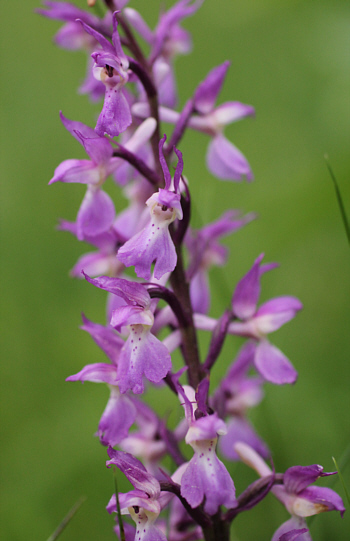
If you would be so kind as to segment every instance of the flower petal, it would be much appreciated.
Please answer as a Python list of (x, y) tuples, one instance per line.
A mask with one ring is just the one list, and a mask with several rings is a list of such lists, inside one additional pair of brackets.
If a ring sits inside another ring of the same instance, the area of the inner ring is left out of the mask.
[(307, 528), (306, 521), (298, 517), (293, 517), (287, 521), (280, 526), (276, 531), (273, 536), (271, 541), (312, 541), (311, 537)]
[(113, 201), (107, 193), (100, 189), (91, 189), (88, 187), (87, 191), (77, 215), (77, 236), (78, 240), (83, 240), (86, 235), (96, 236), (108, 230), (112, 225), (115, 218), (115, 210)]
[(96, 363), (94, 364), (86, 365), (81, 371), (74, 375), (68, 377), (65, 381), (87, 381), (99, 383), (106, 383), (110, 385), (116, 385), (117, 373), (116, 367), (112, 365), (104, 363)]
[(273, 332), (278, 329), (284, 324), (294, 318), (297, 312), (302, 309), (303, 305), (297, 298), (289, 296), (284, 296), (272, 299), (260, 306), (255, 315), (254, 322), (260, 334), (267, 334)]
[(130, 398), (126, 395), (120, 393), (118, 387), (111, 387), (111, 395), (109, 400), (100, 420), (98, 428), (98, 435), (102, 444), (106, 446), (113, 446), (119, 444), (123, 439), (127, 437), (130, 428), (134, 422), (136, 417), (136, 409)]
[(265, 254), (261, 254), (255, 261), (252, 267), (238, 283), (235, 289), (232, 300), (232, 307), (234, 315), (243, 320), (245, 320), (252, 317), (256, 311), (256, 307), (260, 294), (261, 289), (260, 282), (260, 264)]
[(230, 65), (230, 61), (227, 61), (222, 64), (212, 69), (203, 81), (198, 86), (195, 93), (195, 107), (198, 112), (204, 115), (210, 113), (214, 107), (217, 98), (221, 90), (228, 69)]
[(233, 446), (240, 441), (248, 445), (255, 450), (260, 455), (265, 458), (269, 457), (270, 453), (268, 448), (264, 441), (258, 436), (251, 425), (244, 418), (235, 417), (227, 423), (227, 434), (221, 437), (219, 441), (219, 449), (226, 459), (238, 461), (240, 458)]
[(258, 345), (256, 349), (255, 360), (255, 366), (259, 373), (269, 382), (280, 385), (289, 383), (290, 384), (295, 382), (298, 374), (290, 362), (280, 350), (274, 346), (273, 346), (266, 340), (262, 340)]
[(160, 485), (156, 478), (148, 472), (141, 462), (130, 454), (125, 452), (115, 450), (110, 447), (108, 453), (110, 460), (106, 463), (108, 467), (115, 464), (124, 474), (135, 488), (147, 494), (149, 498), (154, 500), (158, 498), (160, 494)]
[(248, 181), (253, 179), (253, 175), (248, 162), (242, 153), (220, 133), (212, 139), (209, 145), (206, 160), (209, 171), (214, 175), (223, 180), (242, 181), (244, 176)]
[(149, 328), (144, 328), (143, 325), (133, 325), (128, 339), (121, 353), (119, 360), (117, 382), (122, 394), (130, 389), (136, 394), (142, 393), (144, 389), (143, 380), (143, 376), (155, 383), (159, 383), (171, 369), (171, 357), (166, 347), (155, 336), (150, 333)]

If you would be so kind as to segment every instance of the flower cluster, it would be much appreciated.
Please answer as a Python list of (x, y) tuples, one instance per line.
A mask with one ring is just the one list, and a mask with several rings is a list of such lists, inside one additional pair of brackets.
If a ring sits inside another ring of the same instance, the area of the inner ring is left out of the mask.
[[(94, 100), (105, 99), (94, 128), (60, 114), (63, 125), (84, 148), (89, 159), (67, 159), (57, 167), (49, 184), (58, 182), (86, 184), (86, 191), (75, 222), (61, 221), (60, 227), (96, 248), (79, 258), (71, 274), (108, 293), (106, 324), (95, 323), (83, 316), (83, 327), (107, 356), (110, 362), (90, 364), (66, 380), (107, 383), (111, 394), (96, 433), (108, 452), (107, 467), (116, 466), (135, 487), (127, 493), (112, 496), (107, 511), (130, 516), (135, 525), (123, 521), (124, 535), (116, 525), (116, 534), (127, 540), (156, 541), (228, 540), (230, 523), (238, 514), (258, 504), (270, 491), (280, 500), (292, 517), (275, 532), (272, 541), (311, 540), (304, 517), (330, 510), (345, 511), (341, 499), (332, 489), (309, 486), (325, 474), (321, 466), (294, 466), (279, 475), (263, 461), (271, 458), (270, 451), (249, 420), (249, 410), (263, 399), (263, 384), (293, 384), (297, 378), (296, 370), (286, 356), (266, 337), (294, 318), (303, 305), (293, 296), (278, 296), (258, 306), (262, 275), (278, 266), (274, 263), (262, 263), (262, 253), (233, 289), (227, 310), (217, 319), (210, 316), (210, 267), (225, 264), (228, 252), (220, 240), (256, 219), (253, 213), (244, 215), (238, 209), (227, 209), (215, 221), (196, 231), (190, 226), (191, 196), (180, 145), (187, 128), (203, 132), (210, 138), (206, 162), (209, 171), (220, 180), (249, 181), (254, 177), (246, 157), (222, 133), (226, 125), (254, 114), (253, 107), (233, 100), (216, 105), (230, 62), (211, 68), (203, 81), (198, 84), (182, 110), (178, 110), (174, 63), (176, 56), (191, 51), (191, 36), (181, 25), (184, 19), (195, 14), (204, 0), (179, 0), (167, 11), (162, 12), (153, 31), (135, 9), (126, 6), (127, 0), (105, 0), (106, 13), (102, 18), (64, 2), (45, 0), (41, 15), (65, 22), (55, 38), (58, 45), (70, 49), (84, 49), (88, 55), (88, 74), (80, 90)], [(162, 409), (157, 413), (140, 398), (162, 383), (168, 386), (184, 409), (184, 417), (176, 428), (169, 428)], [(210, 387), (210, 375), (226, 339), (233, 335), (247, 339), (216, 390)], [(234, 481), (220, 455), (229, 461), (243, 461), (255, 469), (260, 478), (237, 497)], [(119, 215), (104, 186), (110, 177), (129, 202)], [(198, 329), (212, 333), (206, 358), (199, 358)], [(185, 364), (179, 372), (173, 370), (171, 353), (178, 348)], [(173, 459), (174, 471), (166, 470), (162, 461), (167, 455)], [(174, 126), (169, 137), (163, 133), (161, 121)], [(146, 43), (147, 53), (139, 43), (139, 36)], [(161, 515), (167, 507), (168, 522)]]

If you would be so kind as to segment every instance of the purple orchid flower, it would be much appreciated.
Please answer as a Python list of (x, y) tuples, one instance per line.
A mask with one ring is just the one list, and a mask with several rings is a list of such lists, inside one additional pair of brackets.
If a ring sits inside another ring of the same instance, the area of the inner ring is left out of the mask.
[(240, 211), (234, 210), (230, 210), (225, 213), (217, 220), (205, 226), (201, 229), (197, 231), (193, 230), (188, 230), (185, 240), (189, 252), (190, 258), (189, 267), (187, 272), (187, 276), (190, 281), (190, 292), (193, 310), (198, 313), (208, 314), (210, 304), (210, 292), (208, 280), (208, 271), (213, 265), (220, 266), (225, 264), (227, 257), (228, 249), (220, 244), (219, 245), (218, 239), (236, 231), (256, 218), (252, 212), (243, 217), (240, 216)]
[(88, 56), (87, 74), (85, 80), (81, 85), (78, 90), (81, 94), (88, 93), (92, 101), (98, 101), (105, 93), (105, 88), (101, 81), (97, 81), (93, 76), (92, 72), (93, 62), (90, 56), (93, 51), (99, 46), (98, 41), (92, 36), (86, 33), (80, 24), (75, 20), (80, 19), (97, 30), (105, 34), (109, 34), (111, 19), (109, 11), (103, 20), (71, 4), (64, 2), (49, 1), (47, 0), (43, 2), (48, 9), (38, 9), (37, 12), (49, 18), (64, 21), (65, 23), (55, 36), (55, 41), (58, 46), (65, 49), (74, 50), (85, 50)]
[(171, 360), (168, 348), (151, 333), (154, 318), (151, 308), (151, 299), (145, 287), (140, 284), (123, 279), (104, 276), (94, 279), (84, 274), (86, 280), (96, 286), (122, 298), (126, 304), (114, 310), (110, 324), (119, 331), (123, 328), (128, 328), (129, 336), (120, 353), (116, 377), (116, 382), (122, 394), (130, 389), (136, 394), (144, 393), (143, 379), (143, 375), (151, 382), (158, 383), (164, 378), (171, 368)]
[(240, 460), (233, 446), (239, 441), (243, 442), (249, 445), (266, 459), (270, 454), (268, 448), (261, 438), (257, 435), (247, 418), (247, 410), (259, 404), (263, 397), (262, 387), (264, 380), (260, 377), (247, 375), (254, 364), (255, 347), (254, 343), (248, 342), (241, 349), (235, 361), (229, 369), (227, 374), (223, 379), (213, 398), (213, 405), (215, 410), (219, 413), (220, 417), (224, 419), (228, 416), (227, 427), (227, 434), (222, 436), (219, 441), (219, 448), (221, 453), (227, 458), (231, 460)]
[[(141, 462), (128, 453), (126, 453), (109, 448), (108, 452), (110, 460), (106, 462), (107, 467), (116, 466), (124, 473), (135, 489), (127, 493), (118, 495), (122, 515), (123, 514), (129, 514), (136, 524), (136, 533), (135, 538), (138, 541), (167, 541), (165, 534), (154, 524), (162, 509), (171, 499), (173, 495), (166, 493), (161, 495), (160, 485), (157, 479), (148, 472)], [(116, 501), (116, 496), (113, 495), (107, 507), (108, 513), (117, 512)]]
[[(115, 210), (113, 202), (107, 193), (102, 190), (101, 186), (109, 175), (124, 163), (121, 159), (113, 156), (113, 149), (109, 141), (104, 137), (99, 137), (93, 129), (80, 122), (66, 119), (61, 112), (61, 120), (66, 128), (84, 147), (91, 160), (66, 160), (57, 167), (49, 184), (57, 182), (87, 184), (87, 191), (77, 215), (77, 238), (82, 241), (87, 237), (95, 237), (109, 231), (115, 219)], [(151, 118), (145, 121), (136, 131), (126, 144), (129, 151), (135, 151), (150, 138), (155, 128), (155, 120)]]
[(302, 304), (296, 297), (286, 296), (274, 298), (257, 308), (257, 304), (260, 294), (260, 278), (262, 274), (276, 267), (277, 264), (261, 265), (263, 253), (256, 260), (252, 267), (237, 285), (232, 300), (233, 314), (242, 321), (229, 324), (229, 333), (236, 334), (241, 336), (254, 338), (257, 342), (254, 359), (254, 363), (257, 370), (267, 381), (277, 384), (294, 383), (297, 377), (297, 373), (289, 361), (279, 349), (271, 345), (265, 337), (269, 333), (275, 331), (285, 323), (294, 318), (297, 312), (302, 309)]
[(211, 515), (215, 514), (221, 505), (231, 508), (236, 507), (235, 488), (232, 479), (224, 465), (218, 458), (216, 454), (216, 447), (218, 436), (226, 433), (225, 423), (216, 414), (203, 416), (196, 419), (196, 410), (200, 415), (199, 405), (203, 398), (200, 389), (196, 399), (195, 390), (188, 386), (182, 387), (177, 383), (179, 397), (184, 407), (188, 424), (188, 430), (184, 441), (194, 449), (194, 454), (186, 468), (182, 465), (181, 488), (181, 494), (194, 509), (204, 501), (204, 511)]
[(182, 153), (175, 148), (178, 161), (174, 177), (174, 191), (171, 191), (171, 175), (163, 155), (163, 148), (166, 138), (165, 134), (159, 145), (159, 156), (165, 179), (165, 188), (155, 193), (147, 200), (146, 204), (149, 208), (151, 217), (149, 224), (122, 246), (118, 251), (117, 257), (126, 267), (135, 266), (136, 276), (149, 280), (151, 276), (151, 265), (155, 260), (154, 275), (157, 280), (165, 274), (174, 270), (177, 260), (176, 250), (169, 231), (169, 225), (177, 218), (182, 219), (182, 212), (180, 200), (181, 196), (178, 192), (180, 179), (183, 168)]
[(157, 25), (154, 31), (151, 30), (140, 14), (135, 9), (127, 8), (124, 11), (124, 15), (128, 21), (133, 27), (151, 47), (150, 62), (152, 65), (153, 73), (158, 91), (158, 99), (160, 104), (169, 107), (175, 107), (177, 100), (177, 92), (173, 65), (175, 57), (179, 54), (188, 54), (192, 48), (191, 38), (188, 32), (181, 27), (179, 23), (184, 19), (194, 14), (202, 5), (204, 0), (180, 0), (167, 11), (161, 14)]
[(117, 11), (113, 15), (113, 25), (112, 44), (101, 34), (88, 25), (83, 20), (79, 20), (86, 32), (95, 38), (102, 48), (91, 55), (95, 62), (93, 70), (95, 78), (100, 81), (105, 85), (106, 89), (105, 99), (102, 111), (99, 116), (95, 130), (98, 135), (102, 136), (106, 133), (112, 137), (119, 135), (122, 132), (131, 124), (132, 120), (129, 104), (123, 92), (123, 87), (128, 81), (128, 73), (129, 63), (122, 49), (118, 32), (118, 28)]
[(100, 189), (101, 185), (121, 161), (112, 157), (113, 149), (108, 140), (103, 137), (99, 137), (93, 129), (80, 122), (68, 120), (61, 112), (61, 120), (65, 127), (84, 147), (91, 160), (65, 160), (56, 169), (54, 175), (49, 184), (59, 181), (67, 183), (82, 183), (88, 185), (87, 191), (77, 216), (77, 236), (79, 240), (83, 240), (85, 236), (95, 236), (106, 232), (112, 225), (115, 218), (115, 211), (113, 202), (107, 193)]
[[(302, 304), (296, 297), (286, 296), (274, 298), (257, 308), (257, 304), (260, 294), (260, 275), (276, 267), (275, 263), (260, 266), (263, 254), (258, 257), (253, 266), (237, 285), (232, 300), (232, 306), (233, 314), (242, 321), (234, 321), (228, 325), (228, 333), (253, 339), (256, 341), (254, 359), (254, 366), (265, 380), (278, 385), (296, 382), (297, 372), (283, 353), (276, 347), (270, 344), (265, 335), (280, 328), (285, 323), (294, 318), (297, 312), (302, 309)], [(213, 331), (218, 321), (203, 314), (194, 314), (194, 321), (196, 328), (209, 331)]]
[(190, 118), (189, 126), (212, 136), (207, 155), (207, 166), (211, 173), (223, 180), (241, 181), (244, 176), (251, 181), (253, 177), (249, 164), (243, 154), (231, 143), (223, 136), (223, 128), (227, 125), (248, 116), (254, 115), (254, 107), (237, 102), (227, 102), (217, 107), (215, 105), (217, 97), (220, 92), (230, 63), (225, 61), (224, 63), (211, 70), (205, 79), (198, 87), (195, 93), (195, 107), (197, 115)]
[[(280, 500), (292, 517), (279, 528), (273, 536), (272, 541), (312, 541), (305, 521), (305, 517), (328, 511), (337, 510), (343, 516), (345, 510), (343, 502), (339, 495), (331, 489), (324, 487), (310, 486), (319, 478), (336, 474), (338, 472), (324, 472), (322, 466), (315, 464), (308, 466), (295, 466), (286, 470), (283, 479), (283, 485), (276, 485), (272, 487), (271, 492)], [(273, 474), (271, 470), (256, 451), (249, 446), (243, 443), (237, 443), (235, 449), (242, 461), (252, 468), (262, 477)]]
[[(253, 179), (252, 171), (245, 157), (223, 134), (224, 127), (233, 122), (254, 114), (254, 107), (238, 102), (227, 102), (215, 108), (215, 103), (224, 81), (230, 62), (226, 62), (212, 70), (198, 87), (195, 93), (194, 101), (196, 112), (189, 120), (188, 127), (207, 134), (212, 138), (206, 157), (207, 167), (212, 174), (223, 180), (241, 181), (245, 176), (248, 181)], [(165, 122), (176, 124), (179, 120), (181, 113), (162, 106), (159, 109), (160, 118)], [(135, 103), (132, 108), (132, 113), (141, 118), (146, 118), (149, 114), (148, 103)]]
[(89, 333), (97, 344), (109, 358), (112, 364), (102, 363), (91, 364), (84, 367), (81, 371), (74, 375), (68, 377), (65, 381), (88, 381), (98, 383), (106, 383), (110, 389), (110, 398), (100, 420), (98, 428), (98, 435), (102, 444), (114, 446), (127, 437), (129, 429), (135, 420), (136, 414), (136, 409), (130, 397), (125, 394), (121, 394), (117, 385), (117, 371), (118, 363), (121, 351), (124, 344), (123, 340), (117, 335), (113, 329), (92, 322), (83, 316), (83, 320), (84, 324), (81, 328)]

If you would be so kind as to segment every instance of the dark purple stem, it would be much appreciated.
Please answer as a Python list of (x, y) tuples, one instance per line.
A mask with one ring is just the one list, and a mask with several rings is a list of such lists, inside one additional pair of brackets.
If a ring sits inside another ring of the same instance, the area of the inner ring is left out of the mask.
[(113, 157), (119, 157), (130, 163), (136, 169), (155, 187), (159, 186), (162, 182), (162, 178), (141, 159), (118, 143), (118, 149), (113, 152)]
[(141, 82), (146, 92), (150, 109), (150, 116), (156, 120), (157, 124), (156, 129), (151, 138), (152, 149), (157, 170), (157, 171), (162, 179), (162, 171), (159, 160), (160, 124), (158, 106), (158, 96), (156, 87), (153, 82), (152, 78), (145, 68), (140, 63), (129, 57), (129, 67), (137, 76)]
[(199, 525), (204, 529), (212, 526), (210, 517), (199, 507), (193, 509), (188, 503), (181, 495), (181, 486), (173, 482), (160, 481), (161, 490), (163, 491), (170, 492), (178, 497), (188, 513), (193, 519)]
[(278, 484), (283, 484), (283, 474), (273, 474), (259, 479), (251, 484), (247, 488), (238, 498), (238, 505), (236, 508), (228, 510), (223, 517), (225, 521), (231, 522), (239, 513), (249, 510), (260, 502), (270, 491), (273, 485)]
[(157, 298), (165, 300), (169, 305), (174, 313), (178, 321), (180, 328), (187, 325), (187, 319), (184, 313), (181, 305), (174, 293), (165, 287), (161, 286), (156, 287), (148, 289), (148, 292), (151, 298)]
[(184, 323), (180, 329), (182, 337), (182, 350), (185, 362), (188, 367), (188, 381), (191, 386), (196, 389), (201, 380), (206, 376), (200, 362), (197, 336), (193, 320), (193, 311), (190, 298), (189, 289), (189, 285), (186, 279), (183, 262), (181, 244), (174, 239), (177, 255), (177, 264), (170, 277), (170, 281), (175, 295), (182, 308), (185, 319)]

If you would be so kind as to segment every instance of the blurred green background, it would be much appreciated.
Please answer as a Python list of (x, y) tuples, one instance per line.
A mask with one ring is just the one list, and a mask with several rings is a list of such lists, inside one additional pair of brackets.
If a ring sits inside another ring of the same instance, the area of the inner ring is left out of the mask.
[[(333, 469), (332, 456), (340, 460), (349, 444), (350, 324), (349, 250), (332, 183), (322, 156), (328, 153), (350, 215), (349, 167), (350, 163), (350, 4), (341, 0), (207, 0), (196, 16), (183, 25), (193, 33), (194, 54), (177, 59), (176, 67), (182, 104), (211, 68), (229, 58), (232, 62), (219, 102), (237, 100), (256, 106), (256, 117), (230, 126), (226, 134), (246, 154), (256, 176), (253, 184), (217, 181), (206, 170), (203, 159), (208, 141), (205, 135), (188, 133), (181, 146), (196, 208), (193, 217), (195, 227), (216, 218), (228, 207), (257, 212), (260, 219), (224, 241), (230, 249), (229, 266), (211, 271), (214, 300), (211, 314), (217, 317), (228, 303), (234, 286), (260, 252), (265, 252), (265, 261), (278, 261), (282, 266), (264, 277), (262, 300), (285, 293), (299, 297), (304, 304), (304, 312), (270, 338), (292, 361), (300, 375), (296, 386), (278, 387), (266, 384), (266, 399), (252, 415), (253, 422), (271, 447), (277, 472), (296, 464), (320, 463), (329, 471)], [(88, 498), (62, 536), (61, 540), (114, 540), (113, 522), (104, 509), (114, 489), (112, 473), (105, 468), (106, 453), (93, 436), (109, 392), (103, 385), (65, 383), (65, 377), (104, 357), (87, 334), (79, 330), (81, 311), (94, 321), (105, 322), (104, 294), (86, 283), (69, 278), (68, 271), (86, 248), (69, 235), (54, 230), (59, 217), (74, 220), (85, 189), (78, 185), (46, 185), (57, 165), (65, 159), (85, 157), (81, 147), (60, 124), (58, 112), (93, 126), (99, 108), (75, 92), (85, 74), (85, 55), (59, 50), (51, 41), (60, 24), (34, 14), (40, 0), (2, 2), (3, 33), (2, 84), (2, 297), (3, 339), (2, 386), (2, 539), (20, 541), (25, 539), (46, 540), (81, 494)], [(279, 524), (287, 518), (286, 511), (270, 496), (261, 505), (235, 521), (232, 539), (268, 541)], [(318, 516), (310, 528), (314, 541), (348, 541), (350, 518), (330, 513)], [(239, 348), (239, 340), (230, 337), (212, 379), (217, 382)], [(153, 27), (161, 2), (130, 1), (130, 6), (140, 10)], [(229, 464), (239, 492), (255, 477), (245, 467)], [(119, 209), (124, 207), (117, 188), (108, 183)], [(170, 401), (167, 406), (180, 418), (179, 405)], [(165, 399), (162, 390), (147, 399)], [(344, 477), (350, 487), (350, 467), (344, 470)], [(339, 479), (333, 486), (345, 498)], [(208, 339), (203, 337), (202, 352)]]

